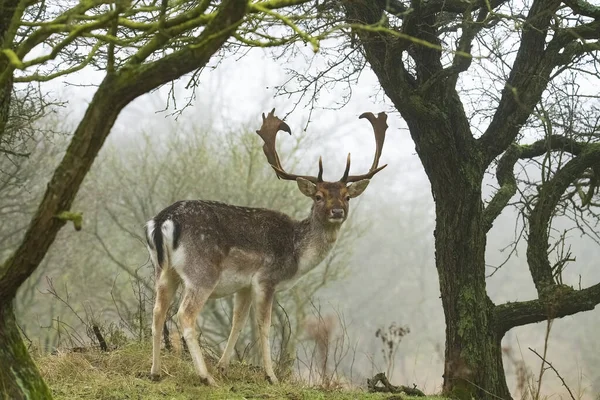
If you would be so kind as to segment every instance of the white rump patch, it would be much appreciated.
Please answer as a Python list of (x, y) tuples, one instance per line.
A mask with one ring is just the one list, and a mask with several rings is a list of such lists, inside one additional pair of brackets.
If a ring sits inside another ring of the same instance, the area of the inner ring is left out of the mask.
[(149, 220), (146, 224), (146, 229), (147, 239), (149, 239), (149, 241), (152, 241), (152, 238), (155, 227), (155, 223), (153, 219), (151, 220)]
[(171, 261), (172, 267), (179, 271), (184, 267), (185, 262), (186, 258), (186, 253), (185, 248), (180, 242), (176, 250), (171, 250), (172, 252), (172, 256)]
[(169, 249), (173, 249), (173, 243), (174, 225), (172, 221), (171, 220), (167, 220), (161, 225), (161, 230), (163, 234), (164, 239), (164, 243), (167, 244)]
[[(155, 229), (155, 225), (154, 220), (151, 220), (146, 223), (146, 229), (147, 241), (150, 243), (147, 243), (147, 247), (150, 257), (151, 261), (155, 268), (155, 269), (158, 268), (157, 253), (155, 249), (154, 250), (153, 235)], [(149, 244), (152, 243), (152, 245)]]

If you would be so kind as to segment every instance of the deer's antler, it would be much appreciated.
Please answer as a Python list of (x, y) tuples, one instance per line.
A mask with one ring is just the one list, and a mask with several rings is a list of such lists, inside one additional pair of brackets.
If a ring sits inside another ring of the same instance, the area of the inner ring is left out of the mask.
[(372, 112), (365, 112), (359, 116), (360, 119), (365, 118), (369, 120), (373, 128), (376, 144), (376, 149), (374, 159), (371, 167), (368, 173), (361, 175), (355, 175), (349, 176), (350, 164), (351, 161), (349, 153), (347, 158), (346, 167), (344, 174), (340, 181), (343, 182), (349, 183), (372, 178), (377, 173), (386, 167), (388, 164), (378, 167), (380, 157), (381, 157), (386, 131), (388, 127), (387, 122), (387, 116), (384, 112), (380, 112), (377, 117)]
[(308, 176), (291, 174), (285, 171), (282, 166), (276, 150), (276, 136), (279, 130), (287, 132), (291, 135), (291, 129), (286, 123), (276, 116), (274, 115), (275, 109), (273, 109), (266, 117), (264, 113), (262, 115), (263, 123), (261, 127), (257, 132), (264, 142), (263, 149), (269, 163), (275, 171), (278, 177), (285, 180), (295, 180), (299, 177), (310, 181), (314, 183), (322, 182), (323, 168), (321, 157), (319, 160), (319, 171), (318, 176)]
[[(322, 182), (323, 171), (322, 158), (319, 159), (319, 171), (318, 176), (308, 176), (291, 174), (285, 171), (282, 166), (276, 150), (276, 136), (279, 130), (283, 130), (291, 135), (290, 127), (283, 121), (274, 115), (275, 108), (268, 115), (262, 114), (263, 122), (262, 126), (257, 132), (264, 141), (263, 150), (269, 163), (275, 171), (279, 178), (287, 180), (295, 180), (299, 177), (310, 181), (314, 183)], [(388, 165), (378, 166), (385, 138), (385, 134), (388, 127), (387, 122), (387, 116), (384, 112), (380, 112), (377, 117), (372, 112), (365, 112), (359, 116), (360, 119), (367, 118), (373, 127), (376, 144), (376, 149), (373, 163), (368, 173), (361, 175), (349, 175), (350, 165), (351, 161), (350, 154), (348, 154), (345, 172), (339, 182), (350, 183), (365, 179), (369, 179)]]

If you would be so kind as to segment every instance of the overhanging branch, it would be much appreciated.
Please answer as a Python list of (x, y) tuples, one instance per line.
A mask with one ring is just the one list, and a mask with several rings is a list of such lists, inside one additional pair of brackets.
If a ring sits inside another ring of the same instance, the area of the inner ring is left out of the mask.
[(548, 137), (528, 145), (520, 145), (520, 152), (519, 159), (525, 159), (538, 157), (550, 151), (562, 151), (567, 152), (575, 156), (579, 155), (586, 147), (589, 143), (580, 142), (568, 137), (560, 135), (550, 135)]
[[(422, 5), (421, 10), (424, 15), (430, 15), (441, 12), (445, 12), (457, 14), (462, 14), (468, 11), (476, 11), (484, 9), (492, 11), (509, 0), (480, 0), (475, 2), (460, 0), (430, 0)], [(385, 6), (387, 11), (395, 15), (406, 13), (412, 10), (399, 0), (379, 0), (378, 2)]]
[(578, 313), (584, 311), (593, 310), (600, 302), (600, 282), (588, 288), (580, 290), (575, 290), (565, 286), (555, 286), (553, 290), (549, 291), (543, 299), (519, 302), (511, 302), (495, 306), (494, 313), (498, 333), (502, 334), (515, 327), (544, 321), (555, 318), (560, 318)]
[(600, 19), (600, 7), (592, 4), (586, 0), (563, 0), (563, 2), (572, 9), (575, 14), (591, 17), (595, 19)]

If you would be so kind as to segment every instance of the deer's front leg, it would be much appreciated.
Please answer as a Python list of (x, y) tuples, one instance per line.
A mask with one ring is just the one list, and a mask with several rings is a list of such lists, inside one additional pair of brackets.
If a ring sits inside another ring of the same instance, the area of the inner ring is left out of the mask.
[(274, 295), (274, 288), (267, 286), (260, 286), (255, 288), (254, 293), (254, 300), (256, 320), (259, 333), (259, 337), (263, 359), (263, 365), (268, 379), (271, 384), (276, 384), (278, 382), (273, 369), (270, 351), (270, 344), (269, 337), (271, 322), (271, 314)]
[(247, 319), (252, 299), (252, 293), (250, 288), (239, 290), (235, 295), (232, 322), (232, 326), (229, 338), (223, 354), (216, 367), (222, 372), (225, 372), (229, 364), (230, 360), (235, 348), (236, 343)]

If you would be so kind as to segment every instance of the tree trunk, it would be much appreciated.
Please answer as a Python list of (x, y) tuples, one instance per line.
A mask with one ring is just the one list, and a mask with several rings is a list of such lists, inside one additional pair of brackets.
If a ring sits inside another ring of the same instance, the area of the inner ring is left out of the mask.
[[(453, 398), (464, 399), (511, 399), (510, 393), (506, 384), (502, 360), (501, 341), (503, 334), (498, 330), (493, 317), (494, 305), (486, 294), (485, 263), (486, 233), (482, 219), (483, 207), (481, 199), (481, 184), (482, 176), (467, 177), (456, 170), (452, 177), (459, 177), (452, 182), (439, 183), (443, 179), (432, 179), (432, 185), (436, 202), (436, 224), (435, 235), (436, 265), (438, 272), (446, 326), (446, 344), (443, 393)], [(462, 171), (468, 170), (463, 166)]]
[[(4, 147), (3, 145), (5, 141), (4, 136), (6, 133), (6, 126), (9, 117), (12, 92), (13, 84), (12, 79), (9, 79), (6, 84), (0, 87), (0, 150)], [(5, 67), (5, 61), (0, 60), (0, 71), (3, 71)]]
[[(3, 147), (6, 124), (8, 120), (13, 84), (12, 76), (4, 83), (0, 83), (0, 151)], [(5, 48), (4, 37), (6, 33), (18, 2), (13, 0), (0, 0), (0, 49)], [(0, 52), (0, 74), (5, 71), (8, 65), (8, 60)]]
[(51, 399), (51, 393), (41, 377), (37, 368), (30, 356), (22, 340), (16, 322), (12, 302), (1, 301), (0, 304), (0, 358), (2, 362), (0, 369), (0, 397), (13, 400), (28, 399), (36, 400), (43, 399)]

